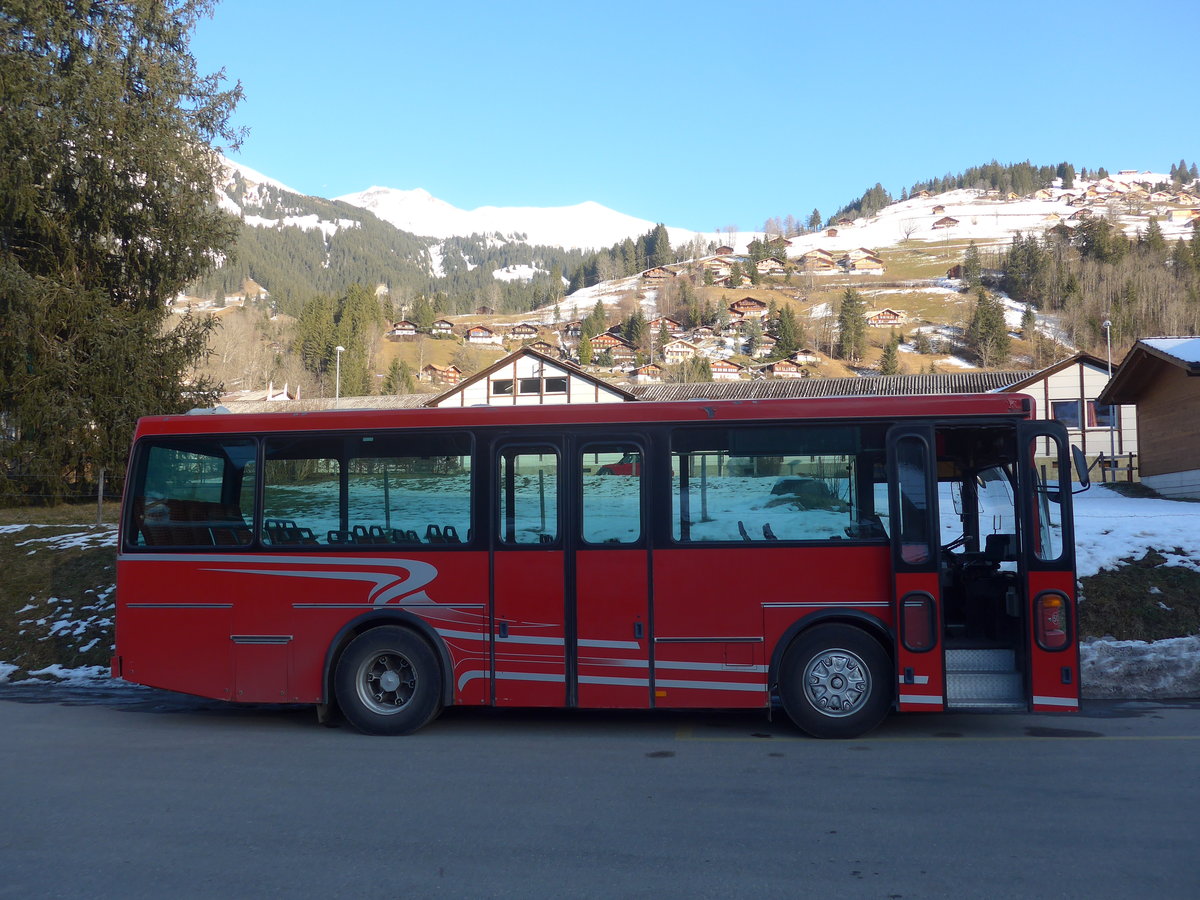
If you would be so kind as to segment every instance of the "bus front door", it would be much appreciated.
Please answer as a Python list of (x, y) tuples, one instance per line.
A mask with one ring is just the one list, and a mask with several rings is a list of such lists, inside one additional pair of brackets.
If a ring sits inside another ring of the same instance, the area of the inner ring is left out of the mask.
[(1056, 423), (1033, 421), (1020, 424), (1020, 522), (1023, 534), (1020, 562), (1024, 596), (1031, 709), (1035, 711), (1076, 711), (1079, 707), (1079, 662), (1075, 597), (1074, 543), (1071, 510), (1071, 461), (1065, 431)]
[(944, 670), (941, 635), (941, 604), (936, 453), (933, 429), (929, 426), (895, 426), (888, 432), (887, 445), (893, 580), (893, 607), (897, 676), (897, 708), (902, 711), (938, 711), (944, 708)]

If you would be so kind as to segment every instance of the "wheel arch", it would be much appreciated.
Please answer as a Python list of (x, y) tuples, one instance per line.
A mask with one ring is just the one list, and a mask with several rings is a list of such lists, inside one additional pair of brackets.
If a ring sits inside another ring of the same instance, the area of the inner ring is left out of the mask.
[(895, 659), (893, 629), (877, 616), (857, 610), (822, 610), (811, 613), (797, 620), (781, 636), (773, 650), (769, 667), (769, 684), (772, 691), (778, 691), (780, 672), (785, 655), (795, 639), (800, 635), (819, 625), (830, 624), (844, 624), (857, 627), (878, 641), (890, 658)]
[(322, 676), (322, 690), (323, 702), (330, 704), (336, 703), (333, 687), (333, 679), (338, 660), (346, 646), (359, 635), (375, 627), (391, 625), (405, 627), (419, 635), (431, 648), (439, 662), (442, 675), (441, 699), (443, 706), (453, 706), (453, 665), (445, 642), (432, 626), (417, 616), (403, 609), (390, 609), (365, 613), (347, 622), (337, 633), (327, 648)]

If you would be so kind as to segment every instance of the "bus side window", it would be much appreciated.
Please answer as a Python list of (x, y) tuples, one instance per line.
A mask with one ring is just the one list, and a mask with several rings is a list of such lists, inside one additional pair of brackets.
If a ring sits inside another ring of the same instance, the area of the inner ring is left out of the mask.
[(582, 477), (582, 539), (589, 544), (615, 545), (636, 543), (640, 540), (642, 531), (642, 454), (637, 448), (627, 445), (605, 445), (584, 448), (580, 466)]
[(499, 494), (497, 508), (499, 513), (498, 532), (500, 544), (554, 544), (558, 538), (558, 453), (551, 447), (503, 451), (499, 457), (498, 488)]
[(252, 538), (256, 446), (253, 440), (194, 438), (185, 440), (164, 440), (142, 445), (140, 463), (131, 497), (127, 542), (136, 546), (167, 547), (248, 546)]

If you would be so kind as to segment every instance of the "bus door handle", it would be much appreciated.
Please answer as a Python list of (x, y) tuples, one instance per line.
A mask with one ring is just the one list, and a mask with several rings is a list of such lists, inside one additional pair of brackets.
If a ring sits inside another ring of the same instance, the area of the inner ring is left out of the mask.
[(509, 628), (507, 622), (500, 622), (499, 625), (499, 632), (498, 636), (502, 639), (508, 638), (509, 634)]
[(635, 639), (642, 639), (644, 634), (643, 622), (634, 622), (634, 635)]

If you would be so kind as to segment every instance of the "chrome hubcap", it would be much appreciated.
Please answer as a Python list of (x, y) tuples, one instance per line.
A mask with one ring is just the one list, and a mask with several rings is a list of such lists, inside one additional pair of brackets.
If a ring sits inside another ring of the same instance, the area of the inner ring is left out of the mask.
[(829, 649), (813, 657), (804, 670), (804, 690), (809, 703), (818, 711), (827, 716), (840, 717), (850, 715), (859, 709), (870, 692), (871, 682), (869, 671), (861, 658), (849, 651), (841, 649)]
[(417, 676), (411, 661), (404, 655), (394, 651), (374, 655), (361, 665), (356, 681), (360, 698), (364, 704), (378, 714), (389, 715), (400, 711), (410, 702), (417, 688)]

